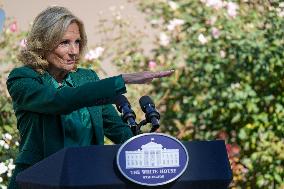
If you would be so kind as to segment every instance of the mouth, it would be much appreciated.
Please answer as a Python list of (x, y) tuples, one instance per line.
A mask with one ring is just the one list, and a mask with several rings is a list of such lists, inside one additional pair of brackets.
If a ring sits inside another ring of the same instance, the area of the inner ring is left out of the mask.
[(65, 62), (69, 65), (75, 64), (77, 60), (68, 60)]

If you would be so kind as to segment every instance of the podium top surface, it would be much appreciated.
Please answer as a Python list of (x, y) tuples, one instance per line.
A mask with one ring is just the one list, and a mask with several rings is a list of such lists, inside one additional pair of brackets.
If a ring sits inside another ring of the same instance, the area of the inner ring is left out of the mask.
[[(40, 189), (70, 188), (74, 189), (85, 188), (100, 189), (117, 188), (115, 189), (145, 188), (145, 186), (140, 186), (129, 181), (121, 175), (116, 165), (116, 154), (120, 146), (121, 145), (107, 145), (103, 146), (96, 146), (67, 148), (63, 149), (56, 153), (39, 162), (33, 166), (22, 172), (17, 177), (17, 181), (22, 189), (28, 188), (31, 189), (35, 188)], [(159, 186), (159, 189), (168, 188), (174, 189), (185, 188), (219, 188), (217, 189), (227, 188), (232, 179), (232, 173), (228, 159), (224, 141), (220, 140), (214, 141), (199, 141), (183, 142), (188, 152), (189, 158), (188, 166), (183, 174), (175, 181), (166, 185)]]

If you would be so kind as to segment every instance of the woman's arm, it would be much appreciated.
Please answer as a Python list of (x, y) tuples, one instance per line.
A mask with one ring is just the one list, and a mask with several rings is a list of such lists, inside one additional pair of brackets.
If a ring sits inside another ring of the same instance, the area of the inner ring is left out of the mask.
[(66, 114), (83, 107), (108, 104), (112, 103), (115, 97), (120, 94), (126, 93), (125, 84), (141, 84), (150, 82), (155, 78), (165, 77), (172, 74), (173, 70), (168, 71), (150, 72), (149, 71), (129, 74), (125, 74), (96, 81), (89, 82), (77, 87), (64, 87), (60, 89), (56, 89), (49, 85), (45, 84), (39, 74), (32, 69), (27, 67), (21, 67), (13, 70), (10, 74), (7, 81), (7, 88), (12, 98), (15, 111), (28, 111), (49, 114)]
[(22, 110), (35, 112), (49, 114), (66, 114), (83, 107), (98, 105), (108, 104), (112, 102), (114, 97), (118, 95), (126, 92), (126, 90), (120, 90), (124, 87), (116, 87), (116, 80), (122, 80), (122, 82), (117, 82), (123, 84), (124, 82), (121, 76), (118, 76), (92, 82), (89, 82), (80, 86), (74, 88), (70, 87), (64, 87), (60, 89), (55, 89), (54, 87), (47, 85), (43, 83), (40, 77), (36, 77), (33, 75), (21, 72), (15, 68), (11, 73), (7, 81), (7, 87), (13, 101), (14, 107), (17, 112)]

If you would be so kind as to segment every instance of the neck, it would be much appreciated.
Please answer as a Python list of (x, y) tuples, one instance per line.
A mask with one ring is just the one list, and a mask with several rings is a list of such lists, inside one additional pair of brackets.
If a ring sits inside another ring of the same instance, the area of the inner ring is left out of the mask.
[(57, 70), (49, 69), (48, 71), (51, 76), (52, 76), (60, 85), (67, 74), (68, 72), (60, 70), (61, 71)]

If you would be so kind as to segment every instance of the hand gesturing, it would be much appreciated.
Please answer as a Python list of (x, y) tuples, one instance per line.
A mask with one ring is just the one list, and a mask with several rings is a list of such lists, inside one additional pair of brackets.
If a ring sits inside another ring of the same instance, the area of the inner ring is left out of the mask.
[(126, 84), (139, 84), (150, 83), (154, 78), (158, 78), (167, 77), (171, 75), (174, 71), (175, 70), (168, 70), (166, 71), (159, 71), (155, 72), (149, 71), (140, 72), (127, 74), (122, 74), (122, 76)]

